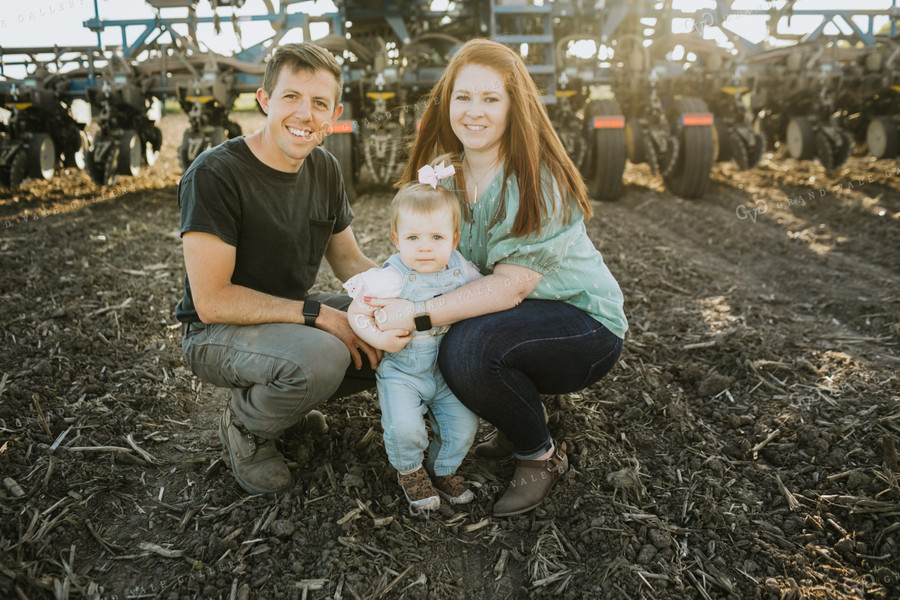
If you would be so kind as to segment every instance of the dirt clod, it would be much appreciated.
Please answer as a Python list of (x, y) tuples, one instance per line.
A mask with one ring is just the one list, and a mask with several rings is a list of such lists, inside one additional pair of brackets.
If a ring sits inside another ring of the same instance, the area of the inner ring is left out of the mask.
[(271, 532), (276, 536), (280, 538), (287, 538), (292, 536), (296, 529), (296, 526), (293, 522), (285, 520), (277, 520), (272, 523)]
[(640, 564), (646, 564), (651, 562), (656, 555), (658, 551), (656, 547), (649, 544), (642, 547), (637, 557), (636, 562)]
[(726, 376), (716, 373), (712, 373), (703, 379), (698, 386), (698, 394), (703, 397), (712, 396), (726, 389), (735, 381), (735, 377)]

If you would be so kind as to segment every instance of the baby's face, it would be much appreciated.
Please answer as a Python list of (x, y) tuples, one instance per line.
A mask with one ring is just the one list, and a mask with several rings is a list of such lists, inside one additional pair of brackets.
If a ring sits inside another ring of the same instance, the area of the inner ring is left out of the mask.
[(452, 212), (447, 207), (424, 214), (408, 214), (400, 215), (397, 226), (398, 231), (391, 234), (403, 263), (409, 268), (422, 273), (438, 272), (448, 264), (452, 251), (456, 248), (459, 234), (454, 232)]

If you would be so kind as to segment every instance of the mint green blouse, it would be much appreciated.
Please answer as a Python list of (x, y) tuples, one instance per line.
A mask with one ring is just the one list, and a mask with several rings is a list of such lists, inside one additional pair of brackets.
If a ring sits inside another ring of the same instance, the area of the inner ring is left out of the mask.
[(565, 223), (560, 189), (555, 185), (551, 186), (549, 172), (545, 169), (542, 177), (544, 197), (553, 193), (555, 209), (543, 223), (540, 234), (531, 234), (525, 237), (515, 237), (510, 234), (518, 210), (519, 190), (516, 175), (511, 176), (507, 183), (505, 197), (505, 207), (497, 217), (503, 178), (503, 167), (480, 195), (473, 206), (465, 207), (458, 250), (485, 274), (492, 273), (497, 262), (518, 265), (540, 273), (542, 277), (528, 298), (564, 301), (587, 312), (618, 337), (623, 338), (628, 327), (623, 307), (624, 299), (619, 286), (586, 232), (583, 216), (574, 203), (571, 210), (569, 223)]

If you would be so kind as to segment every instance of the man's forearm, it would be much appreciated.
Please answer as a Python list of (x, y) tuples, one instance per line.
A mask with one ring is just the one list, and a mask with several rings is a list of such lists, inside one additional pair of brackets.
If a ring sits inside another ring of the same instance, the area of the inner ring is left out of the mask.
[(212, 297), (204, 299), (195, 298), (194, 303), (201, 321), (208, 324), (218, 323), (225, 324), (245, 325), (282, 322), (287, 323), (303, 323), (303, 302), (286, 299), (267, 294), (242, 286), (229, 284), (216, 292)]

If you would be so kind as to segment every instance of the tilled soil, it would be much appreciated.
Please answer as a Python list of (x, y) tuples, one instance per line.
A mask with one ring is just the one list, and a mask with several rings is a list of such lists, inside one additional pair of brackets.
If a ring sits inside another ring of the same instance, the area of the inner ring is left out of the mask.
[[(900, 598), (900, 492), (897, 451), (900, 428), (900, 164), (856, 156), (840, 171), (770, 155), (752, 172), (718, 163), (705, 198), (689, 201), (672, 196), (645, 166), (628, 166), (624, 196), (617, 203), (597, 204), (588, 229), (625, 291), (630, 328), (621, 362), (605, 380), (580, 393), (547, 398), (554, 435), (569, 445), (572, 469), (541, 508), (526, 516), (496, 520), (489, 512), (514, 465), (469, 457), (461, 469), (479, 493), (472, 504), (418, 517), (409, 516), (382, 446), (377, 400), (371, 392), (326, 405), (329, 432), (291, 431), (282, 442), (298, 484), (276, 500), (246, 497), (223, 462), (215, 424), (228, 394), (201, 383), (184, 367), (173, 309), (181, 295), (183, 275), (175, 187), (180, 174), (174, 152), (186, 120), (173, 114), (163, 120), (166, 143), (158, 165), (101, 190), (79, 171), (0, 193), (0, 472), (0, 598), (225, 598), (710, 598), (811, 599)], [(391, 254), (386, 222), (390, 191), (370, 190), (356, 201), (354, 229), (365, 252), (377, 261)], [(260, 124), (259, 115), (241, 115), (247, 133)], [(322, 286), (337, 290), (337, 280), (323, 272)]]

